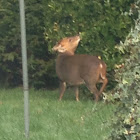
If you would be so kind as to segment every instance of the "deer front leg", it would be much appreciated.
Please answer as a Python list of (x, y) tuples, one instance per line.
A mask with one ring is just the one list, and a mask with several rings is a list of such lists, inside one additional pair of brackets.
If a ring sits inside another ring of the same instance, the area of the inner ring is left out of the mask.
[(95, 101), (98, 102), (99, 98), (99, 92), (95, 84), (92, 88), (92, 92), (95, 96)]
[(60, 92), (59, 101), (61, 101), (65, 91), (66, 87), (66, 83), (64, 82), (60, 82)]
[(76, 97), (76, 101), (79, 101), (79, 90), (77, 86), (74, 87)]

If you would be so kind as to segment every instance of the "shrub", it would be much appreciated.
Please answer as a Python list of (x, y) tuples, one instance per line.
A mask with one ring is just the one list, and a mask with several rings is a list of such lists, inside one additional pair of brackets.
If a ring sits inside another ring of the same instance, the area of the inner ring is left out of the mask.
[[(30, 85), (38, 88), (54, 86), (58, 81), (56, 77), (54, 63), (55, 55), (51, 51), (52, 46), (60, 39), (66, 36), (71, 36), (81, 32), (82, 40), (78, 48), (77, 53), (85, 53), (95, 55), (100, 55), (107, 64), (108, 65), (109, 77), (113, 77), (113, 69), (115, 64), (119, 62), (122, 57), (122, 53), (117, 49), (114, 46), (120, 42), (120, 40), (124, 41), (124, 40), (134, 23), (134, 19), (136, 19), (137, 15), (136, 9), (134, 5), (134, 0), (118, 0), (110, 1), (106, 0), (104, 1), (100, 0), (90, 1), (83, 0), (79, 1), (73, 0), (61, 0), (57, 1), (49, 0), (25, 0), (27, 36), (28, 61), (29, 75), (29, 79)], [(18, 1), (4, 0), (0, 0), (0, 18), (1, 16), (0, 25), (0, 68), (0, 76), (1, 78), (0, 85), (7, 83), (10, 86), (16, 86), (22, 83), (21, 51), (20, 40), (19, 4)], [(132, 13), (126, 14), (131, 7)], [(112, 82), (110, 82), (110, 88), (113, 87)]]
[[(123, 68), (118, 68), (116, 71), (116, 78), (118, 82), (118, 84), (115, 90), (115, 97), (117, 97), (120, 101), (119, 100), (119, 105), (115, 113), (116, 117), (117, 118), (113, 118), (113, 128), (111, 135), (108, 139), (113, 140), (139, 140), (140, 138), (140, 85), (139, 87), (140, 81), (140, 32), (140, 8), (139, 11), (139, 17), (136, 21), (135, 29), (129, 34), (124, 43), (117, 47), (122, 50), (126, 49), (125, 50), (131, 54), (125, 58), (123, 64), (124, 62)], [(136, 3), (139, 4), (140, 1)]]

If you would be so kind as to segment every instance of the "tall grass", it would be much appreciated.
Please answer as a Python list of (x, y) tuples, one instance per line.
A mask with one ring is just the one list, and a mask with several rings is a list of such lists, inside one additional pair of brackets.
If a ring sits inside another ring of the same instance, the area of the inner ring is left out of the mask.
[[(106, 104), (101, 101), (97, 103), (97, 104), (88, 97), (88, 95), (81, 95), (80, 102), (75, 102), (74, 95), (71, 91), (67, 91), (67, 92), (61, 102), (58, 101), (58, 95), (57, 91), (48, 91), (44, 90), (36, 91), (32, 89), (30, 92), (30, 140), (103, 140), (107, 137), (110, 132), (109, 122), (113, 116), (113, 114), (115, 107), (113, 104)], [(22, 89), (18, 88), (16, 89), (11, 89), (7, 90), (1, 89), (0, 92), (0, 140), (25, 140), (24, 133), (24, 109), (23, 94)]]

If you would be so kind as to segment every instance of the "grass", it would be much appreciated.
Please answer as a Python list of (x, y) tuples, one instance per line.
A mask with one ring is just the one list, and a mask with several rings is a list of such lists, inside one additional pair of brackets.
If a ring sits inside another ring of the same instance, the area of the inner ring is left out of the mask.
[[(86, 95), (81, 94), (80, 102), (75, 102), (74, 95), (69, 89), (60, 103), (58, 100), (58, 96), (59, 96), (57, 91), (48, 91), (44, 90), (36, 91), (32, 89), (30, 92), (30, 140), (86, 140), (84, 139), (91, 140), (103, 140), (109, 135), (110, 131), (110, 127), (109, 122), (113, 116), (113, 112), (116, 106), (112, 104), (106, 104), (102, 101), (98, 102), (97, 104), (93, 101)], [(7, 89), (9, 90), (1, 89), (0, 92), (0, 140), (25, 140), (24, 131), (24, 110), (23, 93), (21, 88), (17, 88), (15, 89)]]

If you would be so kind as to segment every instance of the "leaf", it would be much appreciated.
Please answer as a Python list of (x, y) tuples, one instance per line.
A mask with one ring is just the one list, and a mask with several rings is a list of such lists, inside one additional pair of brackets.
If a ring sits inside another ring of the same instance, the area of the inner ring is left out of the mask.
[(139, 119), (138, 117), (136, 122), (139, 124), (140, 124), (140, 117)]
[(15, 52), (9, 52), (11, 53), (7, 53), (3, 54), (4, 59), (2, 60), (5, 61), (9, 61), (13, 62), (15, 58), (17, 55)]
[(128, 84), (128, 81), (124, 79), (122, 81), (123, 84)]

